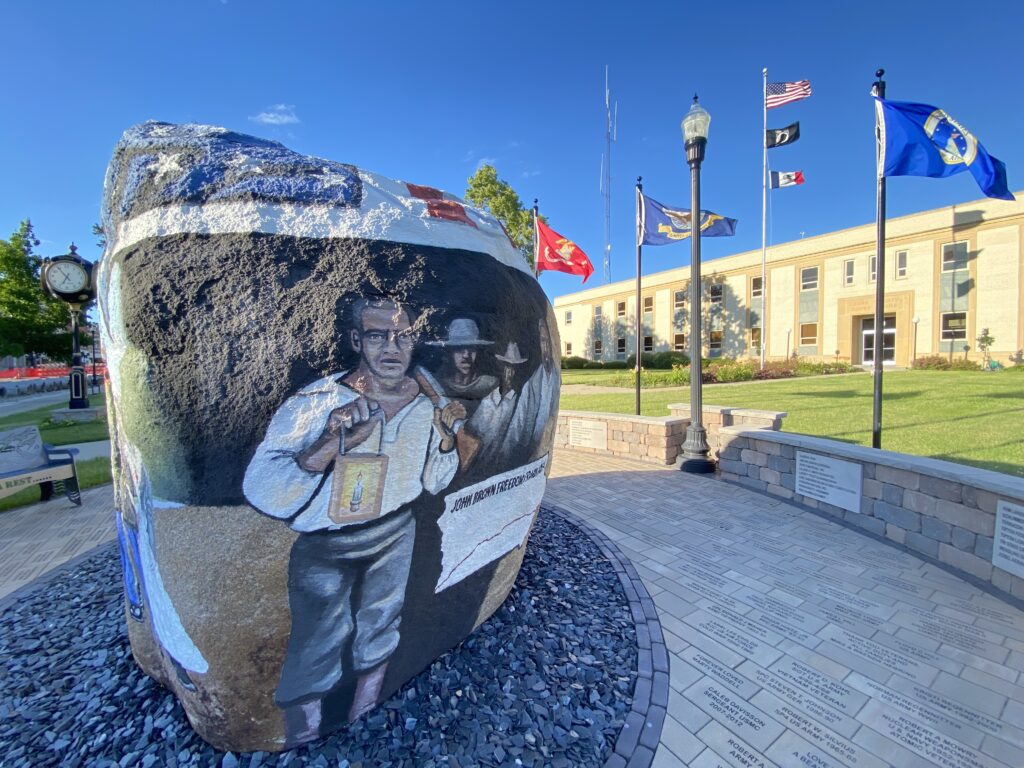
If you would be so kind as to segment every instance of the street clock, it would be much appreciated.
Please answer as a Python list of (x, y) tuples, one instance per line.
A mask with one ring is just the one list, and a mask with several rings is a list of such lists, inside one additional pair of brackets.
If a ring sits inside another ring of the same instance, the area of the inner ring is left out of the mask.
[(78, 256), (76, 247), (72, 244), (68, 254), (48, 259), (44, 262), (41, 275), (42, 287), (48, 295), (73, 305), (80, 305), (95, 299), (95, 291), (92, 274), (93, 265)]

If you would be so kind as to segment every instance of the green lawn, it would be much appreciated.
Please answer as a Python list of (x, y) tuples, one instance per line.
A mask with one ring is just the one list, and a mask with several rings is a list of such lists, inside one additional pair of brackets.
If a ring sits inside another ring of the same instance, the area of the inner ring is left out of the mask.
[[(605, 386), (623, 386), (623, 380), (632, 381), (630, 377), (633, 369), (578, 369), (570, 370), (562, 369), (562, 384), (583, 384)], [(646, 375), (655, 380), (661, 375), (668, 376), (672, 371), (649, 370)], [(677, 386), (672, 383), (656, 383), (652, 386)]]
[[(99, 420), (92, 422), (66, 425), (47, 423), (53, 410), (67, 407), (67, 402), (64, 400), (31, 410), (3, 417), (0, 417), (0, 430), (16, 426), (33, 425), (40, 427), (40, 432), (43, 442), (53, 445), (63, 445), (109, 439), (105, 413), (100, 414)], [(105, 409), (104, 394), (91, 394), (89, 398), (90, 406)]]
[[(111, 482), (111, 468), (109, 458), (103, 457), (76, 463), (80, 488), (82, 490)], [(0, 500), (0, 512), (25, 505), (34, 504), (40, 501), (40, 487), (36, 485)], [(54, 495), (52, 501), (66, 500), (67, 497)]]
[[(902, 371), (885, 373), (882, 426), (882, 447), (889, 450), (938, 458), (1024, 477), (1024, 376), (1007, 371), (995, 372)], [(783, 422), (784, 431), (820, 436), (863, 445), (871, 444), (873, 376), (867, 375), (845, 375), (704, 386), (703, 401), (707, 404), (785, 411), (789, 414)], [(634, 395), (628, 388), (620, 394), (561, 395), (562, 409), (633, 413)], [(689, 403), (689, 390), (661, 391), (655, 389), (642, 392), (642, 412), (646, 415), (668, 416), (667, 404), (677, 402)]]

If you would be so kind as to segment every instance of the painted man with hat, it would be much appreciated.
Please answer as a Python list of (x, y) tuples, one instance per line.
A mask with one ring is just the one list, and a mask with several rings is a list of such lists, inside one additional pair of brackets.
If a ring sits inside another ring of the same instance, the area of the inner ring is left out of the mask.
[(506, 452), (504, 448), (507, 429), (516, 408), (519, 393), (513, 388), (517, 367), (527, 362), (527, 358), (521, 355), (517, 342), (509, 342), (504, 354), (496, 354), (494, 358), (502, 364), (501, 380), (480, 402), (466, 426), (481, 440), (481, 446), (474, 460), (474, 476), (484, 476), (508, 470)]
[(481, 401), (498, 386), (498, 379), (493, 376), (479, 373), (477, 366), (478, 355), (482, 349), (493, 345), (493, 341), (482, 339), (476, 322), (467, 318), (455, 318), (449, 325), (446, 338), (439, 341), (426, 342), (431, 346), (442, 347), (446, 354), (443, 365), (438, 374), (438, 378), (447, 396), (462, 403), (471, 417)]

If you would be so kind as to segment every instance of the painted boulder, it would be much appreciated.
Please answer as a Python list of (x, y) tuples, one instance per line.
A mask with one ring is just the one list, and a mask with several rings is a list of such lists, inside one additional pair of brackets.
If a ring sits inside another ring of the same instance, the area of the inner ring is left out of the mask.
[(473, 630), (501, 604), (514, 582), (546, 480), (558, 400), (557, 332), (550, 306), (524, 260), (494, 217), (434, 188), (382, 178), (349, 165), (298, 155), (282, 145), (208, 126), (149, 123), (130, 129), (117, 146), (106, 180), (103, 226), (109, 240), (98, 274), (102, 336), (108, 368), (119, 536), (131, 646), (141, 668), (175, 692), (199, 735), (220, 748), (278, 750), (316, 738), (361, 716)]

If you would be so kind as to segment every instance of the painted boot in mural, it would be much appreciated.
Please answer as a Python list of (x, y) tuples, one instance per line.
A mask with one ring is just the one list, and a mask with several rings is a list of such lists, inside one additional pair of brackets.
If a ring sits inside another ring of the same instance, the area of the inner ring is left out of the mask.
[(387, 666), (387, 661), (377, 667), (365, 673), (359, 677), (348, 718), (350, 723), (355, 721), (364, 714), (374, 708), (378, 701), (382, 687)]
[(286, 733), (285, 750), (316, 739), (320, 734), (320, 727), (322, 719), (322, 699), (317, 699), (292, 706), (285, 710), (285, 727)]

